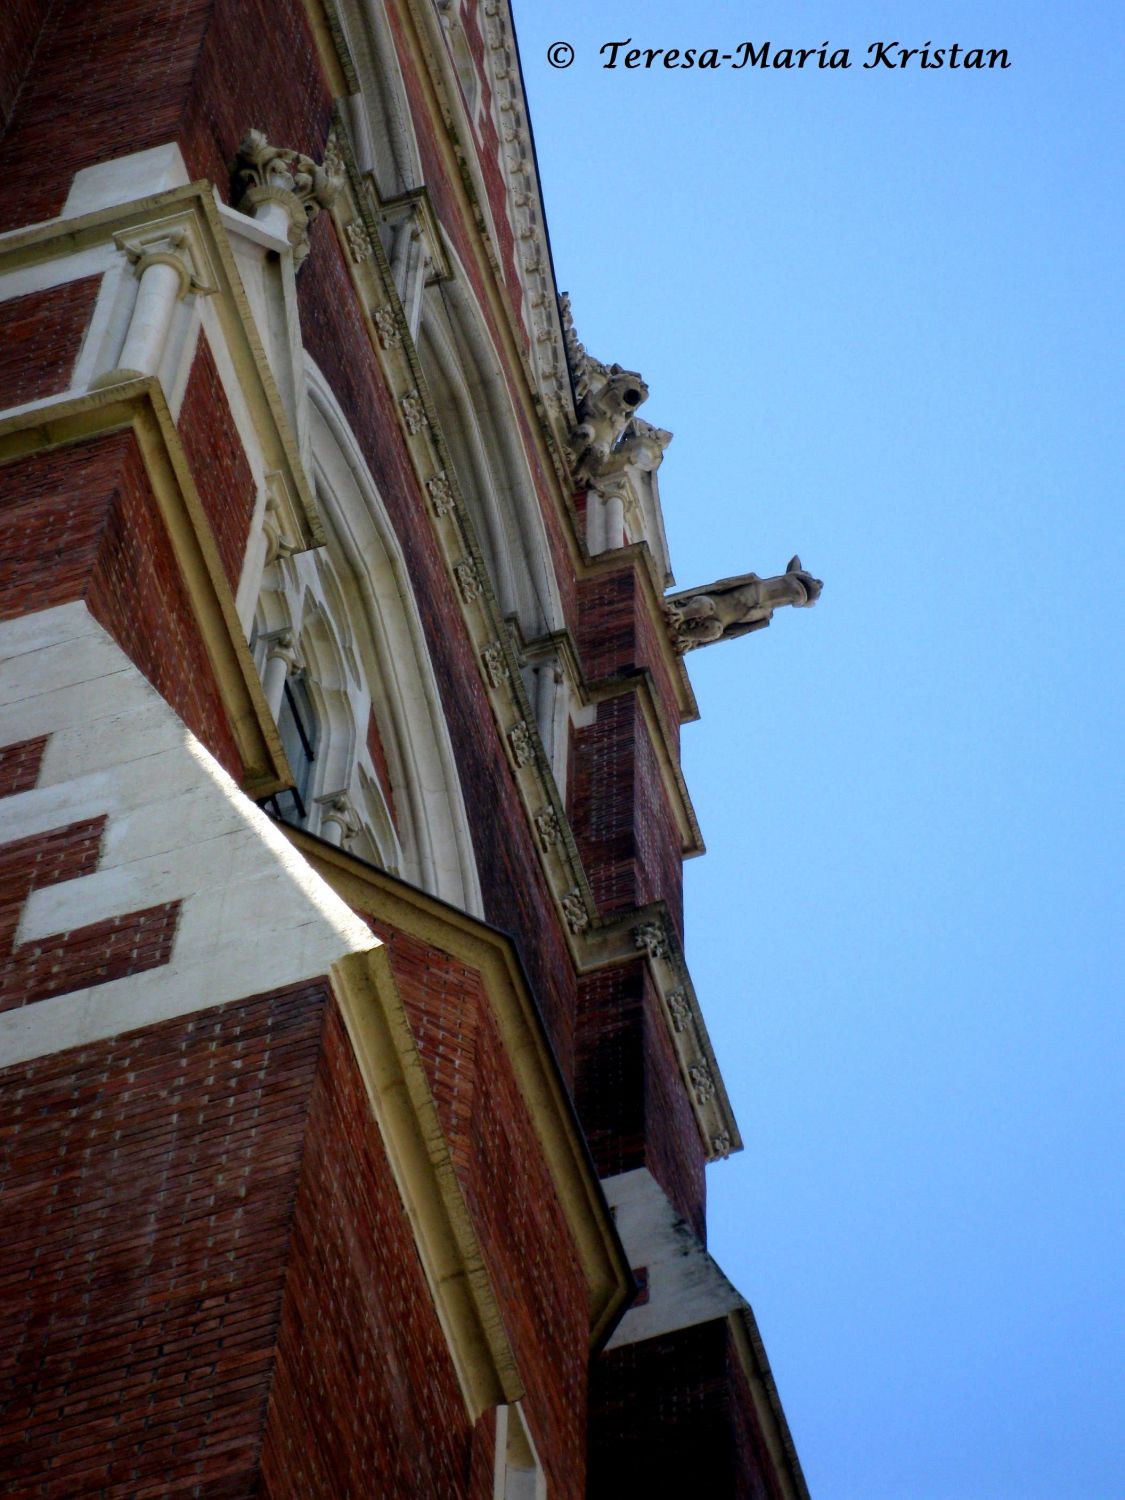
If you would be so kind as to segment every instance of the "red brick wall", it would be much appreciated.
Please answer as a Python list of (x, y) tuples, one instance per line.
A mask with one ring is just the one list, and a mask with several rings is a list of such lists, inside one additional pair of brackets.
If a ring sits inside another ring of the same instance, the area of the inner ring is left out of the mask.
[(682, 865), (679, 836), (661, 776), (659, 764), (640, 702), (634, 693), (625, 693), (598, 704), (596, 721), (575, 734), (570, 813), (576, 838), (600, 910), (625, 911), (658, 900), (665, 901), (678, 928), (682, 930)]
[(99, 276), (91, 276), (0, 303), (0, 326), (4, 327), (0, 347), (0, 409), (21, 404), (66, 390), (92, 310), (100, 283)]
[(0, 207), (0, 230), (40, 221), (58, 214), (77, 169), (178, 139), (191, 175), (212, 180), (225, 196), (237, 143), (252, 125), (281, 143), (319, 157), (327, 134), (332, 103), (302, 5), (264, 0), (122, 0), (110, 7), (81, 0), (56, 0), (41, 38), (33, 70), (17, 100), (9, 132), (0, 146), (0, 171), (7, 189)]
[(13, 111), (17, 97), (35, 53), (40, 33), (51, 7), (52, 0), (9, 0), (0, 9), (0, 131), (5, 127)]
[(443, 1125), (526, 1388), (526, 1414), (553, 1496), (581, 1498), (588, 1311), (585, 1281), (565, 1217), (478, 973), (421, 940), (382, 928)]
[(491, 1500), (491, 1424), (471, 1425), (403, 1209), (339, 1015), (333, 1007), (326, 1017), (322, 1050), (311, 1095), (278, 1342), (276, 1373), (270, 1396), (262, 1455), (263, 1497), (337, 1497), (376, 1494), (389, 1500), (444, 1496)]
[(42, 736), (0, 747), (0, 797), (12, 795), (30, 789), (36, 785), (48, 736)]
[(601, 1354), (591, 1372), (589, 1500), (618, 1500), (618, 1496), (638, 1494), (707, 1496), (707, 1500), (780, 1500), (762, 1457), (763, 1451), (749, 1403), (749, 1393), (734, 1370), (735, 1357), (726, 1321), (721, 1319)]
[(122, 1500), (171, 1495), (254, 1496), (258, 1450), (275, 1355), (287, 1245), (325, 1002), (323, 985), (309, 983), (0, 1071), (6, 1129), (0, 1139), (5, 1231), (0, 1243), (0, 1465), (6, 1494), (64, 1497), (98, 1494)]
[(656, 993), (640, 958), (635, 963), (609, 968), (583, 978), (579, 992), (576, 1104), (600, 1176), (604, 1177), (646, 1166), (699, 1238), (703, 1239), (705, 1192), (703, 1147)]
[(177, 426), (204, 509), (218, 545), (223, 568), (232, 591), (236, 591), (242, 569), (255, 500), (254, 478), (242, 446), (206, 335), (201, 333)]
[(119, 432), (0, 465), (0, 618), (10, 618), (81, 598), (148, 679), (237, 780), (242, 768), (190, 605), (132, 432)]

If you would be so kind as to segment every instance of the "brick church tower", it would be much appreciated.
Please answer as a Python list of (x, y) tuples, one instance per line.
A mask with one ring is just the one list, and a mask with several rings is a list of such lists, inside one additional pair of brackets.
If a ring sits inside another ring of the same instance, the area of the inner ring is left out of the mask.
[(0, 1387), (0, 1494), (20, 1496), (387, 1497), (805, 1497), (804, 1482), (750, 1309), (705, 1249), (704, 1167), (741, 1146), (682, 953), (681, 860), (703, 848), (678, 759), (679, 725), (696, 715), (684, 652), (767, 624), (775, 607), (813, 602), (820, 585), (800, 568), (672, 595), (656, 476), (669, 435), (636, 414), (648, 392), (639, 375), (586, 354), (555, 284), (507, 0), (11, 0), (0, 16), (0, 869)]

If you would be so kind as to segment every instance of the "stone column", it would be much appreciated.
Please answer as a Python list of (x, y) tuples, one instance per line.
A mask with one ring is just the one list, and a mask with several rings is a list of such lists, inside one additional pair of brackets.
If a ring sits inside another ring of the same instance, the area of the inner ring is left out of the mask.
[(267, 703), (275, 722), (279, 719), (284, 696), (284, 688), (289, 676), (300, 664), (292, 630), (285, 629), (270, 637), (263, 677), (263, 687)]

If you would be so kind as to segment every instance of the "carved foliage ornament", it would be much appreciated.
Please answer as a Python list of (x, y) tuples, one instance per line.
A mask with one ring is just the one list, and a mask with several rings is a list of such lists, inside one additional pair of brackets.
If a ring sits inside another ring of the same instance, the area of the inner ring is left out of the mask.
[(505, 661), (501, 647), (497, 642), (488, 642), (481, 651), (481, 659), (488, 681), (493, 688), (498, 688), (511, 677), (509, 669)]
[(662, 923), (654, 921), (640, 924), (634, 930), (634, 945), (638, 951), (645, 951), (652, 960), (667, 959), (669, 955), (669, 944), (666, 931)]
[(703, 1105), (711, 1101), (716, 1096), (716, 1085), (710, 1070), (706, 1063), (701, 1062), (690, 1067), (688, 1071), (689, 1079), (697, 1104)]
[[(426, 480), (426, 488), (429, 494), (434, 514), (440, 518), (445, 515), (453, 509), (453, 494), (449, 481), (444, 471)], [(386, 309), (382, 309), (376, 315), (377, 323), (381, 312), (390, 316)]]
[(295, 264), (299, 266), (308, 253), (308, 227), (321, 210), (330, 206), (339, 190), (340, 180), (300, 152), (271, 145), (262, 130), (250, 129), (240, 144), (235, 166), (236, 206), (243, 212), (255, 213), (259, 206), (270, 203), (279, 204), (289, 216), (289, 241), (293, 248)]
[(423, 402), (419, 392), (415, 389), (410, 391), (403, 396), (400, 403), (405, 424), (409, 433), (415, 435), (422, 431), (428, 424), (428, 420)]
[(576, 934), (584, 930), (589, 924), (589, 915), (584, 900), (576, 888), (562, 897), (562, 906), (563, 912), (571, 931)]
[(790, 560), (785, 573), (764, 579), (753, 573), (720, 580), (702, 589), (688, 590), (671, 596), (663, 603), (666, 623), (675, 650), (680, 654), (724, 638), (731, 638), (768, 626), (775, 609), (785, 606), (801, 608), (814, 605), (822, 592), (823, 583), (804, 570), (799, 555)]
[(535, 825), (542, 848), (546, 851), (559, 842), (562, 836), (561, 827), (555, 810), (548, 806), (536, 813), (534, 819)]
[(526, 721), (520, 719), (508, 732), (508, 737), (515, 765), (520, 769), (530, 763), (534, 756), (534, 749), (531, 734)]

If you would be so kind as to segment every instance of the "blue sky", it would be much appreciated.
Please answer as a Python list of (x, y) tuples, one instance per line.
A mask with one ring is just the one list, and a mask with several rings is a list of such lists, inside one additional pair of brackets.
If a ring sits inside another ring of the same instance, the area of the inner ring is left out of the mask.
[[(815, 610), (779, 614), (770, 630), (694, 653), (689, 663), (703, 718), (684, 730), (684, 765), (710, 852), (687, 867), (688, 957), (748, 1149), (709, 1173), (712, 1250), (753, 1302), (815, 1500), (1110, 1500), (1125, 1494), (1122, 1454), (1121, 899), (1122, 260), (1125, 12), (1106, 3), (640, 3), (515, 0), (558, 279), (592, 354), (641, 370), (653, 392), (644, 415), (675, 433), (660, 479), (678, 586), (746, 571), (779, 572), (795, 550), (826, 586)], [(597, 47), (631, 35), (638, 46), (850, 46), (850, 72), (606, 72)], [(864, 49), (875, 40), (1008, 48), (1006, 72), (864, 72)], [(548, 68), (545, 48), (562, 39), (577, 50), (570, 70)]]

